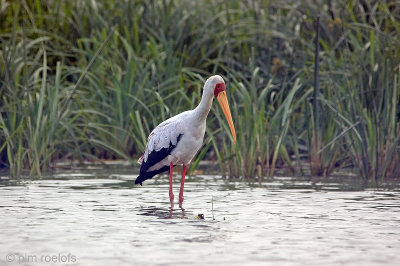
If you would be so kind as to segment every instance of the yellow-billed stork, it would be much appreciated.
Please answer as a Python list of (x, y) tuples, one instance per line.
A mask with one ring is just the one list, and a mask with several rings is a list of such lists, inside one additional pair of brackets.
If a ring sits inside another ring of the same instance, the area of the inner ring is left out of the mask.
[(202, 98), (198, 106), (193, 110), (186, 111), (168, 119), (157, 126), (149, 135), (147, 144), (144, 152), (138, 161), (141, 165), (140, 174), (135, 181), (135, 184), (140, 184), (144, 181), (151, 178), (155, 175), (170, 170), (170, 178), (169, 195), (172, 210), (174, 206), (174, 195), (172, 189), (173, 166), (179, 165), (183, 165), (181, 184), (179, 196), (179, 207), (182, 208), (183, 196), (183, 192), (186, 170), (186, 166), (190, 163), (202, 145), (206, 128), (206, 119), (211, 107), (214, 96), (216, 97), (226, 118), (231, 131), (234, 143), (236, 143), (236, 135), (226, 94), (225, 82), (221, 76), (216, 75), (207, 79), (204, 85)]

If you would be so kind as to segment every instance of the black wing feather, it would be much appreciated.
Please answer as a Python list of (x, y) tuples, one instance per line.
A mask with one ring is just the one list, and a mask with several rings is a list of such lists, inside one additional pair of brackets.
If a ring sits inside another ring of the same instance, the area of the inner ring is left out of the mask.
[(135, 181), (135, 184), (139, 184), (142, 185), (142, 182), (153, 177), (154, 176), (158, 174), (169, 170), (169, 166), (163, 166), (162, 168), (152, 171), (149, 172), (148, 169), (152, 167), (154, 165), (161, 161), (169, 155), (175, 148), (178, 144), (183, 134), (180, 134), (177, 139), (177, 141), (175, 145), (173, 145), (171, 141), (170, 144), (168, 148), (162, 148), (161, 150), (157, 151), (153, 151), (149, 154), (146, 162), (142, 162), (140, 170), (140, 174)]

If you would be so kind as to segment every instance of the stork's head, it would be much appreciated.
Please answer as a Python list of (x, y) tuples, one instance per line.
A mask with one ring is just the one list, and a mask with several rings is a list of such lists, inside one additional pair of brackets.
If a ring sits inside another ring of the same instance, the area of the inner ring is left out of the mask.
[(226, 118), (231, 131), (234, 143), (236, 143), (236, 135), (234, 126), (226, 94), (226, 88), (225, 83), (222, 77), (218, 75), (214, 75), (207, 79), (207, 80), (204, 86), (204, 94), (209, 94), (209, 95), (213, 93), (214, 95), (217, 99)]

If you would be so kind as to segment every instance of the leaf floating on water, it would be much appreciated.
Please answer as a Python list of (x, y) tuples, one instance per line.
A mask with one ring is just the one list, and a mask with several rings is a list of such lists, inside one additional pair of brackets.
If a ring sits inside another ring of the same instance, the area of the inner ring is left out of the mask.
[(204, 220), (204, 214), (198, 214), (198, 215), (193, 218), (195, 219), (200, 219)]

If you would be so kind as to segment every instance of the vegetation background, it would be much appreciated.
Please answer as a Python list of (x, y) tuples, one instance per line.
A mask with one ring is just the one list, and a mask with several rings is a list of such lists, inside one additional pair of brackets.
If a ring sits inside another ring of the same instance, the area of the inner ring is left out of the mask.
[(246, 178), (272, 176), (278, 167), (294, 173), (327, 176), (343, 168), (367, 179), (396, 178), (400, 175), (400, 2), (395, 0), (359, 1), (321, 0), (283, 1), (239, 0), (214, 0), (202, 1), (180, 0), (85, 0), (0, 0), (0, 167), (8, 167), (12, 175), (18, 177), (22, 170), (29, 170), (31, 176), (39, 176), (57, 161), (69, 159), (77, 160), (126, 159), (134, 163), (144, 148), (148, 133), (161, 121), (186, 109), (194, 108), (200, 100), (203, 82), (209, 76), (216, 73), (223, 75), (227, 81), (229, 99), (238, 136), (237, 145), (231, 145), (230, 135), (217, 105), (209, 117), (204, 146), (190, 169), (194, 170), (200, 160), (205, 158), (217, 160), (223, 175)]

